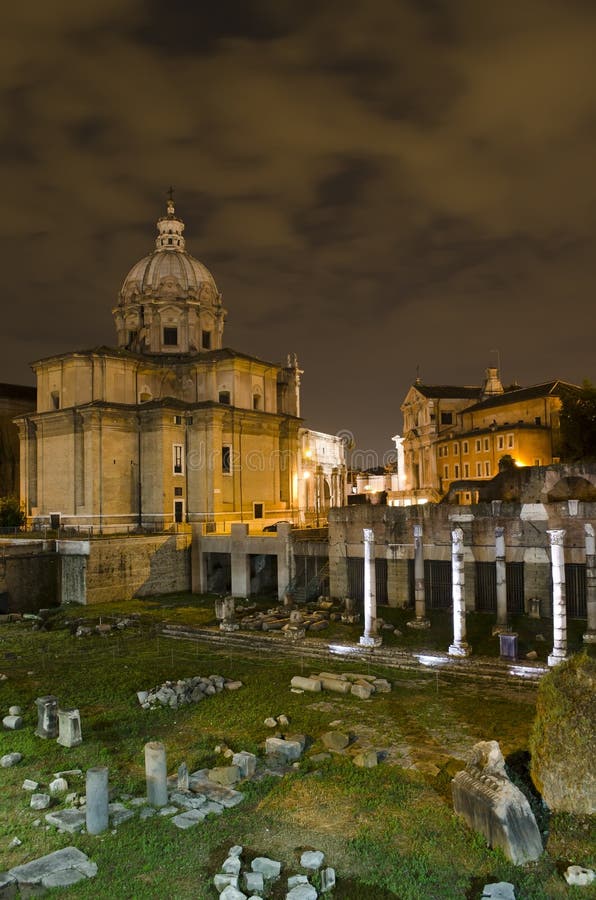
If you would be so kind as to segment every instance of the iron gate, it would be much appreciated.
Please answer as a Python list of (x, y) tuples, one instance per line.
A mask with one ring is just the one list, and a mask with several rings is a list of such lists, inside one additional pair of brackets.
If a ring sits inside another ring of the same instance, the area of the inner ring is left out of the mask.
[(375, 559), (376, 592), (376, 599), (377, 603), (386, 605), (388, 603), (387, 582), (388, 573), (387, 558)]
[(565, 564), (566, 598), (567, 615), (572, 618), (587, 618), (586, 586), (586, 568), (585, 564)]
[(506, 562), (507, 608), (508, 614), (523, 614), (525, 610), (524, 595), (524, 562)]
[(476, 562), (476, 590), (475, 607), (477, 611), (488, 612), (496, 612), (497, 604), (496, 577), (496, 565), (492, 562)]
[(348, 596), (358, 601), (363, 602), (364, 594), (364, 559), (359, 557), (347, 557), (348, 591)]
[(425, 574), (425, 600), (427, 608), (432, 609), (443, 609), (451, 607), (452, 603), (452, 565), (451, 561), (424, 560)]

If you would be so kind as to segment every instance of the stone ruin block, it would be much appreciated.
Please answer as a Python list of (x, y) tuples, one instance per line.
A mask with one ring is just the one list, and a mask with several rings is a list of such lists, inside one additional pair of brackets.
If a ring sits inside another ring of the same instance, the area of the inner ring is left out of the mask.
[(491, 848), (500, 847), (508, 858), (518, 866), (538, 859), (543, 851), (542, 842), (535, 818), (525, 796), (510, 780), (506, 773), (504, 760), (497, 741), (476, 743), (472, 751), (472, 760), (463, 771), (458, 772), (452, 781), (452, 793), (455, 812), (464, 818), (469, 826), (482, 834)]

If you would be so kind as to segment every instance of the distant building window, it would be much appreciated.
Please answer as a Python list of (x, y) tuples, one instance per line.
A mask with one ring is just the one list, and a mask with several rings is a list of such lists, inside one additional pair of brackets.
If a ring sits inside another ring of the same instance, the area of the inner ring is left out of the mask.
[(253, 395), (253, 410), (257, 410), (261, 409), (261, 399), (260, 394), (256, 393), (254, 394)]
[(534, 422), (535, 420), (535, 425), (540, 426), (541, 424), (541, 418), (540, 416), (536, 416)]
[(466, 463), (464, 465), (464, 478), (469, 478), (469, 465), (470, 464)]
[(219, 391), (219, 403), (222, 404), (230, 405), (231, 401), (231, 396), (229, 391)]
[(514, 447), (514, 435), (512, 434), (508, 434), (507, 437), (507, 447), (510, 449)]
[(476, 476), (478, 477), (482, 477), (482, 463), (477, 461), (476, 466)]
[(50, 396), (52, 408), (56, 410), (60, 409), (60, 395), (58, 391), (52, 391)]
[(187, 416), (187, 425), (192, 425), (194, 420), (193, 421), (193, 416)]
[(231, 474), (232, 470), (232, 456), (231, 452), (232, 450), (231, 445), (225, 444), (222, 447), (222, 474)]
[(262, 519), (264, 514), (264, 504), (259, 502), (253, 502), (253, 514), (255, 519)]
[(211, 335), (211, 331), (203, 330), (201, 339), (202, 343), (202, 348), (207, 350), (211, 349), (212, 345)]
[(453, 445), (453, 455), (459, 455), (459, 443), (457, 442), (456, 441)]
[(136, 342), (138, 336), (138, 332), (135, 330), (132, 330), (128, 331), (128, 344), (129, 346)]
[(485, 476), (490, 477), (491, 473), (491, 465), (489, 461), (485, 461), (484, 465), (485, 471)]
[(499, 435), (497, 439), (497, 449), (499, 450), (503, 450), (505, 445), (505, 440), (503, 435)]
[(175, 487), (174, 490), (174, 496), (177, 497), (182, 497), (183, 495), (183, 488), (181, 487)]
[(468, 454), (469, 450), (469, 445), (468, 441), (463, 441), (462, 444), (462, 453), (464, 454)]
[(489, 439), (490, 438), (484, 438), (484, 451), (487, 452), (489, 451), (490, 444)]
[(441, 412), (441, 418), (440, 420), (442, 425), (449, 425), (453, 423), (453, 412)]
[(480, 452), (481, 450), (481, 443), (480, 439), (476, 439), (475, 444), (475, 448), (476, 452)]
[(183, 423), (183, 419), (181, 415), (175, 415), (174, 418), (174, 424), (178, 425), (182, 425)]
[(178, 342), (178, 329), (175, 327), (164, 327), (163, 332), (163, 342), (164, 346), (177, 346)]
[(173, 244), (173, 240), (172, 238), (168, 238), (168, 245), (172, 245)]
[(541, 459), (537, 458), (535, 458), (533, 464), (535, 466), (541, 466), (542, 464)]
[(174, 474), (183, 474), (183, 446), (178, 444), (173, 444), (173, 470)]
[(174, 500), (174, 519), (176, 523), (182, 523), (184, 520), (184, 501), (180, 500)]
[(460, 468), (459, 464), (455, 464), (454, 467), (454, 478), (457, 479), (460, 477)]
[(447, 479), (449, 478), (449, 466), (450, 465), (446, 464), (444, 466), (444, 478)]

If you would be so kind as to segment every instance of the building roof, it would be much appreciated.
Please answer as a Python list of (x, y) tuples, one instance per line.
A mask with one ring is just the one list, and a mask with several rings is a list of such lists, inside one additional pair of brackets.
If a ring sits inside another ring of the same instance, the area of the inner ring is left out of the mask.
[[(145, 363), (154, 364), (159, 367), (177, 366), (199, 362), (202, 363), (227, 359), (240, 359), (258, 363), (265, 366), (278, 369), (285, 368), (282, 364), (272, 362), (228, 348), (223, 348), (215, 350), (189, 353), (166, 354), (162, 353), (135, 352), (122, 347), (110, 347), (103, 345), (94, 348), (65, 353), (36, 360), (32, 365), (80, 356), (105, 356), (135, 360)], [(30, 388), (35, 392), (36, 388)]]
[(456, 399), (477, 399), (480, 395), (482, 390), (481, 386), (465, 386), (443, 385), (429, 385), (418, 382), (414, 382), (413, 387), (424, 396), (430, 399), (445, 399), (449, 398)]
[(579, 390), (578, 386), (559, 380), (554, 380), (548, 382), (523, 388), (518, 388), (507, 390), (502, 394), (488, 398), (464, 409), (461, 413), (475, 412), (533, 399), (549, 396), (559, 397), (564, 390), (570, 390), (575, 391)]

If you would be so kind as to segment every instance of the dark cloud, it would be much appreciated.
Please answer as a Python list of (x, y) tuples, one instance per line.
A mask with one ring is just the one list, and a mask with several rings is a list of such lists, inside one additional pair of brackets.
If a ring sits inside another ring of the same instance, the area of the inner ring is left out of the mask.
[(354, 431), (359, 446), (385, 447), (401, 426), (400, 403), (417, 368), (430, 381), (477, 383), (499, 347), (504, 377), (531, 383), (557, 376), (573, 381), (594, 373), (592, 295), (595, 278), (596, 184), (592, 175), (596, 129), (596, 9), (584, 0), (530, 0), (489, 4), (468, 0), (331, 0), (327, 3), (257, 0), (211, 5), (175, 0), (167, 4), (134, 0), (58, 0), (35, 9), (14, 5), (2, 15), (0, 97), (4, 214), (0, 219), (5, 304), (0, 380), (31, 381), (27, 362), (52, 353), (114, 342), (111, 310), (126, 271), (153, 247), (153, 226), (172, 183), (191, 252), (211, 268), (229, 311), (226, 341), (241, 350), (276, 360), (295, 349), (305, 367), (303, 412), (317, 429)]

